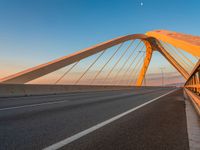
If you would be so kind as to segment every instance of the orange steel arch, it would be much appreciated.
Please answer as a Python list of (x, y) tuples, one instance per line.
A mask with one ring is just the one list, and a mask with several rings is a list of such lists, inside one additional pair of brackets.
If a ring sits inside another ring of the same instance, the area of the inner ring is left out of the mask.
[(30, 81), (40, 77), (57, 70), (61, 68), (83, 59), (90, 56), (102, 51), (106, 49), (129, 40), (140, 39), (147, 42), (144, 43), (147, 44), (149, 37), (143, 34), (132, 34), (134, 35), (129, 35), (120, 37), (104, 42), (88, 48), (81, 50), (70, 55), (59, 58), (54, 60), (29, 69), (23, 71), (10, 76), (4, 78), (0, 80), (1, 83), (8, 83), (22, 84)]
[[(149, 39), (148, 43), (145, 43), (146, 47), (146, 56), (144, 62), (144, 63), (140, 72), (138, 76), (137, 83), (136, 81), (136, 86), (141, 86), (147, 70), (153, 53), (153, 51), (157, 51), (161, 53), (177, 70), (185, 79), (188, 79), (189, 75), (189, 73), (174, 59), (165, 49), (160, 43), (157, 39), (153, 38), (149, 38)], [(144, 42), (146, 42), (145, 40)]]
[(141, 86), (147, 70), (152, 57), (153, 49), (153, 48), (150, 42), (144, 41), (144, 42), (146, 46), (146, 54), (145, 58), (144, 63), (140, 72), (138, 76), (138, 78), (136, 82), (136, 86)]
[(154, 31), (150, 31), (145, 34), (151, 37), (153, 37), (158, 40), (163, 40), (161, 41), (166, 42), (176, 47), (180, 48), (189, 53), (195, 56), (196, 56), (200, 57), (200, 38), (199, 36), (195, 36), (187, 34), (180, 33), (171, 31), (163, 30), (156, 30)]
[[(188, 52), (196, 56), (200, 56), (200, 37), (198, 37), (190, 35), (186, 35), (181, 33), (177, 33), (169, 31), (162, 30), (159, 30), (155, 31), (147, 32), (146, 35), (142, 34), (134, 34), (120, 37), (107, 41), (85, 49), (79, 51), (70, 55), (59, 58), (54, 60), (29, 69), (23, 71), (7, 77), (0, 80), (0, 83), (23, 84), (30, 81), (40, 77), (57, 70), (61, 68), (74, 63), (85, 58), (90, 56), (116, 45), (130, 40), (139, 39), (143, 41), (146, 47), (146, 56), (141, 70), (138, 76), (138, 78), (136, 84), (137, 86), (141, 86), (151, 59), (153, 51), (157, 50), (158, 51), (180, 72), (182, 76), (186, 79), (189, 77), (189, 73), (168, 53), (160, 43), (159, 40), (161, 40), (165, 42), (167, 42)], [(190, 39), (192, 38), (193, 40)]]

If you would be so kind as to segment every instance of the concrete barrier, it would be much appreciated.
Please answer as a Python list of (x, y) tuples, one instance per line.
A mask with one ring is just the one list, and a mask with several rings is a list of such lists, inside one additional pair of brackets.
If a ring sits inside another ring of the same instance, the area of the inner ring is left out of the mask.
[(124, 86), (110, 86), (94, 85), (90, 86), (92, 85), (48, 85), (30, 84), (0, 84), (0, 97), (11, 97), (22, 96), (41, 95), (57, 94), (61, 94), (70, 92), (74, 92), (83, 91), (83, 92), (88, 91), (97, 91), (114, 90), (130, 89), (145, 88), (159, 88), (157, 87), (142, 87)]

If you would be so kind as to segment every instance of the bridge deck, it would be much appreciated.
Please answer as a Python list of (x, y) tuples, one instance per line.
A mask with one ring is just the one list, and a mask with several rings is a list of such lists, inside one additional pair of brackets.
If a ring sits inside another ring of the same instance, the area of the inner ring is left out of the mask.
[(185, 106), (182, 89), (176, 92), (144, 107), (122, 118), (117, 121), (110, 124), (76, 141), (63, 148), (64, 149), (73, 149), (86, 150), (90, 149), (101, 150), (105, 149), (106, 150), (134, 150), (139, 150), (143, 149), (154, 150), (188, 150), (189, 148), (188, 137), (187, 132), (186, 121)]
[[(59, 141), (65, 140), (63, 149), (78, 150), (76, 149), (87, 150), (100, 150), (104, 149), (109, 150), (124, 149), (122, 150), (137, 149), (148, 149), (157, 150), (155, 149), (185, 150), (189, 149), (185, 109), (185, 104), (183, 96), (183, 91), (179, 90), (156, 100), (136, 110), (137, 107), (147, 103), (156, 98), (173, 90), (172, 88), (165, 89), (159, 88), (150, 89), (133, 91), (128, 90), (99, 92), (74, 93), (61, 95), (41, 96), (10, 98), (0, 98), (0, 149), (41, 149), (53, 145), (57, 143), (59, 146)], [(116, 120), (111, 121), (100, 128), (88, 134), (85, 133), (89, 130), (86, 130), (116, 116), (134, 108), (135, 110)], [(86, 134), (85, 136), (78, 138), (81, 131), (85, 131), (81, 134)], [(69, 140), (73, 141), (70, 144)]]

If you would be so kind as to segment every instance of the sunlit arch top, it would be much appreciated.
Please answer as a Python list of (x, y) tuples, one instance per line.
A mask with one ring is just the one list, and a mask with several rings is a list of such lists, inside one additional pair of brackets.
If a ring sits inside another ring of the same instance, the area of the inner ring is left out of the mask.
[(195, 56), (196, 56), (200, 57), (200, 38), (199, 36), (195, 36), (187, 34), (180, 33), (164, 30), (156, 30), (154, 31), (150, 31), (145, 34), (151, 37), (153, 37), (159, 40), (161, 40), (165, 42), (169, 43), (174, 46), (178, 47)]

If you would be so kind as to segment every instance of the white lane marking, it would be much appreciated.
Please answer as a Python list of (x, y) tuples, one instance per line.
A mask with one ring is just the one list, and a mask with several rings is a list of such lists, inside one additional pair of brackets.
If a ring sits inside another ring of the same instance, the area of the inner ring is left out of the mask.
[[(46, 102), (34, 104), (30, 104), (19, 106), (8, 107), (4, 108), (0, 108), (0, 111), (3, 111), (15, 109), (26, 108), (40, 106), (46, 105), (57, 104), (67, 102), (69, 102), (69, 100), (62, 100), (58, 101)], [(130, 96), (133, 94), (123, 94), (115, 96), (107, 97), (106, 98), (110, 99), (111, 98), (118, 98), (126, 96), (127, 96), (131, 95)], [(145, 93), (136, 93), (139, 94), (147, 94)], [(105, 98), (105, 97), (103, 98), (104, 100)], [(149, 92), (148, 90), (147, 93)], [(102, 99), (101, 97), (100, 99)]]
[[(2, 111), (16, 109), (24, 108), (33, 107), (45, 105), (57, 104), (60, 103), (68, 102), (71, 100), (62, 100), (58, 101), (46, 102), (34, 104), (29, 104), (20, 106), (8, 107), (4, 108), (0, 108), (0, 111)], [(108, 99), (113, 98), (117, 98), (132, 95), (130, 94), (123, 94), (119, 95), (115, 96), (116, 95), (113, 96), (100, 98), (100, 99), (104, 99), (107, 98)]]
[(45, 105), (56, 104), (66, 102), (70, 102), (67, 100), (61, 100), (63, 101), (59, 101), (47, 102), (36, 104), (30, 104), (21, 106), (17, 106), (4, 108), (0, 108), (0, 111), (10, 110), (15, 109), (25, 108), (29, 107), (33, 107)]
[(63, 140), (58, 142), (43, 149), (44, 150), (56, 150), (76, 140), (96, 130), (116, 120), (136, 110), (157, 100), (179, 89), (174, 89), (176, 90), (173, 90), (156, 98), (153, 99), (138, 106), (129, 110), (114, 117), (100, 123), (89, 128), (74, 135)]

